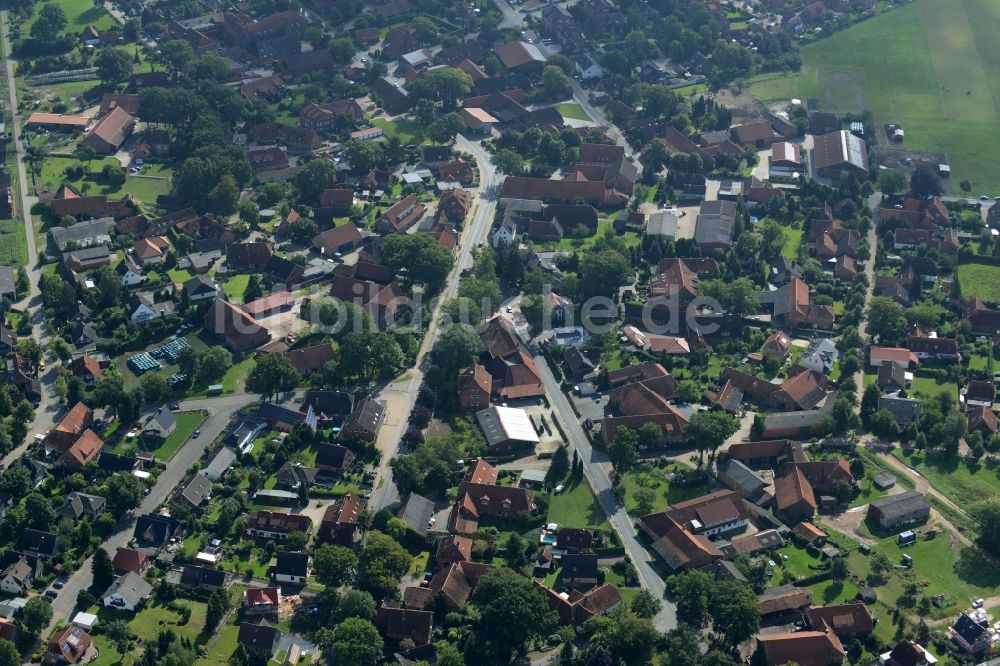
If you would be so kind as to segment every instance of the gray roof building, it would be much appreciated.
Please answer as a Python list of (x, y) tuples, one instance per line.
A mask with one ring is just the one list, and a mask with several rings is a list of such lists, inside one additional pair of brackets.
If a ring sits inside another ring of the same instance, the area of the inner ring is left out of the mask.
[(191, 506), (196, 507), (200, 506), (202, 502), (210, 496), (212, 488), (212, 482), (207, 478), (200, 474), (195, 474), (182, 491), (181, 495)]
[(869, 513), (882, 527), (893, 528), (925, 520), (930, 516), (930, 506), (924, 496), (914, 490), (904, 493), (884, 497), (870, 503), (869, 508)]
[(285, 488), (297, 489), (304, 484), (307, 487), (313, 484), (318, 473), (318, 468), (304, 466), (297, 463), (287, 462), (279, 470), (276, 475), (276, 482), (278, 486)]
[(57, 515), (69, 518), (74, 521), (79, 520), (84, 517), (93, 517), (103, 513), (105, 509), (106, 501), (104, 497), (76, 492), (72, 492), (66, 499), (64, 503), (60, 508), (56, 510)]
[(79, 247), (83, 247), (111, 242), (111, 233), (115, 225), (114, 219), (109, 217), (95, 220), (82, 222), (66, 227), (53, 227), (49, 229), (50, 237), (60, 252), (64, 252), (71, 241)]
[(223, 445), (216, 453), (205, 467), (201, 470), (202, 474), (211, 480), (217, 480), (221, 478), (237, 459), (237, 454), (233, 449)]
[(401, 519), (405, 524), (416, 532), (422, 535), (427, 534), (430, 520), (434, 513), (434, 506), (433, 502), (415, 493), (411, 492), (406, 502), (397, 513), (397, 517)]
[(737, 212), (736, 204), (730, 201), (707, 201), (702, 203), (700, 209), (696, 223), (694, 239), (697, 243), (710, 249), (717, 247), (728, 248), (732, 246), (732, 238)]
[(762, 477), (738, 460), (729, 459), (718, 466), (720, 480), (730, 489), (734, 490), (746, 499), (755, 500), (769, 484)]
[(106, 606), (124, 606), (130, 608), (134, 608), (142, 604), (152, 593), (152, 586), (136, 573), (130, 571), (118, 577), (104, 593), (101, 598)]
[(890, 412), (897, 424), (902, 427), (906, 427), (919, 420), (921, 404), (919, 400), (902, 397), (883, 395), (879, 397), (878, 408), (880, 410), (884, 409)]
[(673, 213), (666, 211), (659, 211), (648, 216), (645, 232), (646, 236), (653, 236), (667, 238), (672, 240), (676, 238), (678, 226), (678, 219)]
[(826, 373), (832, 371), (834, 365), (839, 358), (839, 353), (833, 340), (826, 338), (819, 338), (812, 341), (802, 357), (802, 364), (812, 369)]
[(165, 439), (175, 431), (177, 422), (175, 413), (165, 405), (151, 415), (143, 427), (143, 434), (153, 436), (159, 439)]

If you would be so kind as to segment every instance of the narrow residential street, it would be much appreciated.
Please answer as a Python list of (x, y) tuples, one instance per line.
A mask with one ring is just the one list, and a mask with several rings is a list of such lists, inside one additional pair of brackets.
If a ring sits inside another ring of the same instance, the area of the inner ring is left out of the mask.
[(386, 402), (385, 420), (377, 438), (376, 445), (382, 455), (376, 474), (374, 486), (368, 506), (375, 511), (391, 505), (399, 498), (388, 465), (397, 454), (401, 438), (405, 432), (408, 418), (423, 380), (423, 373), (428, 363), (428, 355), (441, 332), (440, 319), (442, 306), (445, 301), (456, 296), (462, 271), (472, 266), (474, 249), (485, 240), (493, 220), (499, 186), (504, 178), (495, 171), (489, 155), (480, 145), (459, 135), (456, 142), (456, 148), (472, 155), (476, 160), (480, 178), (479, 186), (475, 191), (477, 202), (470, 221), (460, 235), (460, 250), (454, 266), (440, 295), (413, 368), (403, 373), (400, 378), (384, 387), (376, 398)]
[[(875, 273), (875, 255), (878, 247), (877, 224), (877, 215), (881, 202), (882, 197), (881, 193), (874, 193), (869, 199), (869, 207), (873, 216), (872, 224), (867, 237), (870, 250), (870, 259), (865, 263), (864, 272), (867, 278), (868, 284), (865, 296), (864, 305), (866, 312), (874, 293)], [(860, 399), (864, 391), (864, 369), (866, 365), (866, 359), (861, 358), (861, 367), (855, 377), (856, 387), (856, 393), (859, 399), (858, 407), (860, 411)], [(868, 342), (867, 320), (864, 315), (858, 325), (858, 330), (863, 342)]]
[[(11, 130), (12, 144), (9, 148), (15, 150), (17, 173), (11, 175), (17, 179), (17, 197), (14, 203), (16, 211), (22, 222), (26, 239), (27, 271), (30, 287), (28, 296), (14, 306), (28, 315), (41, 310), (41, 297), (39, 287), (42, 268), (37, 262), (38, 253), (30, 210), (35, 199), (29, 195), (27, 175), (24, 162), (25, 152), (22, 140), (22, 124), (17, 112), (17, 98), (14, 74), (14, 61), (11, 57), (11, 44), (9, 32), (9, 13), (4, 9), (0, 14), (0, 37), (6, 57), (4, 61), (7, 98), (6, 104), (11, 111)], [(0, 460), (0, 466), (4, 467), (23, 456), (33, 439), (33, 433), (45, 433), (56, 423), (63, 410), (53, 396), (56, 369), (51, 367), (39, 377), (42, 385), (40, 404), (36, 407), (34, 425), (24, 443), (12, 450)], [(32, 319), (32, 338), (42, 346), (45, 358), (49, 339), (47, 329), (43, 328), (42, 320)]]
[[(201, 458), (205, 451), (227, 428), (236, 412), (242, 407), (259, 402), (259, 396), (243, 394), (224, 397), (185, 401), (180, 404), (182, 410), (204, 409), (209, 415), (200, 428), (201, 432), (197, 438), (191, 438), (181, 447), (159, 475), (157, 481), (136, 511), (120, 520), (118, 524), (118, 531), (103, 542), (102, 547), (113, 557), (118, 548), (126, 546), (131, 538), (137, 516), (156, 511), (162, 506), (174, 489), (184, 478), (192, 465)], [(69, 620), (80, 591), (89, 588), (93, 580), (91, 566), (92, 558), (88, 558), (69, 578), (52, 604), (53, 610), (52, 626)]]
[(580, 421), (544, 359), (538, 358), (537, 366), (551, 405), (557, 414), (560, 422), (571, 444), (584, 464), (585, 476), (613, 528), (618, 532), (627, 553), (638, 572), (641, 585), (663, 603), (662, 611), (654, 618), (654, 624), (659, 631), (666, 632), (675, 628), (677, 624), (675, 605), (665, 597), (665, 583), (651, 565), (651, 556), (639, 542), (632, 519), (615, 498), (611, 481), (602, 464), (608, 461), (605, 455), (594, 450), (581, 426)]

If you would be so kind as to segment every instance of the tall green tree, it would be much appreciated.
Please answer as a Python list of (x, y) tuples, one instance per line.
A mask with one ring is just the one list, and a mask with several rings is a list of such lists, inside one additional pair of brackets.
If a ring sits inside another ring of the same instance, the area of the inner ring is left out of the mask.
[(14, 643), (5, 639), (0, 639), (0, 666), (19, 666), (24, 662)]
[(402, 546), (393, 538), (379, 531), (373, 531), (368, 534), (358, 565), (358, 587), (369, 592), (376, 598), (388, 597), (393, 598), (398, 595), (398, 585), (401, 578), (409, 569), (412, 558)]
[(616, 294), (632, 271), (627, 259), (618, 252), (610, 248), (596, 252), (585, 252), (580, 257), (579, 280), (579, 288), (585, 298), (600, 296), (610, 297)]
[(218, 588), (212, 592), (208, 599), (206, 613), (204, 629), (207, 633), (213, 633), (227, 612), (229, 602), (228, 591), (224, 588)]
[(132, 59), (125, 50), (117, 48), (104, 48), (98, 54), (96, 61), (98, 69), (98, 75), (104, 85), (114, 85), (126, 81), (132, 72)]
[(905, 312), (901, 306), (890, 298), (882, 296), (875, 296), (870, 301), (866, 313), (867, 323), (869, 332), (878, 338), (880, 342), (894, 343), (905, 333), (907, 324)]
[(441, 246), (428, 234), (394, 234), (385, 239), (383, 246), (383, 255), (387, 265), (397, 274), (402, 274), (414, 282), (424, 284), (436, 289), (443, 284), (451, 270), (454, 262), (454, 255), (445, 248)]
[(293, 390), (301, 380), (301, 376), (286, 356), (279, 354), (267, 354), (257, 360), (256, 364), (248, 376), (246, 386), (249, 391), (262, 394), (269, 398), (276, 393)]
[(53, 612), (51, 604), (38, 595), (30, 598), (20, 612), (20, 619), (24, 628), (32, 634), (36, 635), (44, 628), (48, 625), (52, 618)]
[(107, 498), (110, 506), (119, 517), (135, 509), (140, 505), (144, 492), (143, 483), (134, 475), (122, 473), (117, 473), (112, 475), (108, 482)]
[(471, 327), (460, 324), (454, 324), (442, 333), (435, 345), (433, 353), (435, 362), (440, 366), (447, 376), (454, 376), (459, 370), (474, 363), (482, 349), (482, 344), (480, 338)]
[(685, 433), (689, 439), (693, 441), (698, 448), (703, 458), (706, 451), (715, 451), (731, 436), (737, 431), (739, 424), (733, 417), (722, 411), (703, 411), (695, 414), (690, 420)]
[(549, 608), (544, 596), (528, 579), (505, 567), (494, 567), (483, 575), (471, 598), (479, 612), (479, 620), (476, 626), (479, 635), (493, 646), (503, 663), (507, 662), (513, 653), (522, 651), (529, 639), (547, 635), (556, 624), (556, 616)]
[(91, 561), (92, 581), (91, 589), (97, 594), (101, 594), (114, 582), (115, 578), (114, 568), (110, 557), (106, 550), (98, 547), (95, 551)]
[(348, 548), (331, 544), (323, 544), (313, 551), (313, 567), (318, 579), (328, 588), (336, 588), (348, 583), (352, 580), (357, 571), (358, 559), (354, 551)]
[(61, 6), (54, 2), (43, 4), (39, 11), (37, 17), (31, 27), (30, 32), (31, 37), (40, 42), (52, 42), (56, 40), (61, 32), (67, 27), (67, 18)]
[(371, 622), (360, 618), (348, 618), (335, 627), (332, 638), (333, 658), (338, 665), (349, 666), (373, 666), (382, 656), (383, 640), (379, 632)]
[(134, 635), (127, 622), (121, 619), (116, 619), (108, 623), (104, 629), (105, 634), (118, 651), (123, 659), (128, 652)]
[(710, 609), (714, 629), (719, 632), (729, 647), (735, 647), (752, 636), (760, 628), (760, 615), (757, 598), (751, 587), (736, 581), (724, 581), (716, 584), (710, 600)]
[(626, 427), (619, 427), (615, 432), (614, 438), (607, 448), (607, 455), (616, 473), (624, 474), (631, 470), (638, 458), (638, 437), (635, 431)]

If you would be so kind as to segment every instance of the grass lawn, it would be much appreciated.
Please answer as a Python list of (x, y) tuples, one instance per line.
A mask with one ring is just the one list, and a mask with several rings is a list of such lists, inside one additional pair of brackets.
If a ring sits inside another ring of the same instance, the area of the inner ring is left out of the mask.
[(866, 470), (865, 476), (859, 481), (858, 485), (859, 491), (856, 497), (850, 502), (849, 506), (854, 507), (864, 505), (883, 497), (888, 494), (887, 491), (880, 490), (874, 483), (872, 477), (881, 471), (881, 469), (876, 468)]
[(414, 556), (411, 561), (411, 566), (409, 571), (409, 575), (414, 576), (422, 576), (428, 569), (430, 559), (430, 555), (429, 551), (422, 551)]
[(94, 88), (98, 87), (101, 83), (99, 79), (93, 79), (91, 80), (77, 81), (67, 82), (59, 85), (60, 96), (65, 103), (70, 104), (74, 98), (78, 98)]
[[(196, 642), (204, 625), (206, 610), (206, 603), (184, 599), (178, 599), (176, 603), (191, 608), (192, 613), (188, 622), (180, 625), (178, 613), (162, 605), (157, 605), (150, 602), (138, 613), (133, 617), (131, 613), (118, 612), (102, 608), (97, 611), (101, 624), (106, 624), (117, 619), (124, 619), (137, 637), (136, 648), (123, 659), (105, 635), (101, 634), (93, 636), (100, 651), (100, 657), (91, 663), (97, 666), (111, 666), (117, 664), (134, 664), (143, 650), (137, 641), (154, 641), (161, 630), (169, 629), (180, 637)], [(219, 663), (226, 663), (228, 656)]]
[(961, 507), (968, 506), (985, 498), (1000, 494), (1000, 470), (996, 467), (990, 467), (983, 464), (969, 464), (963, 461), (932, 456), (928, 457), (921, 453), (906, 454), (899, 448), (893, 450), (894, 456), (927, 478), (933, 487)]
[(270, 557), (261, 549), (255, 547), (250, 557), (246, 560), (240, 559), (225, 559), (220, 566), (224, 570), (244, 575), (248, 567), (253, 568), (253, 577), (266, 580), (269, 576), (269, 567)]
[(984, 262), (973, 261), (963, 261), (958, 268), (959, 279), (962, 286), (963, 294), (967, 293), (967, 297), (977, 297), (993, 303), (1000, 303), (1000, 265)]
[(155, 452), (157, 458), (163, 461), (169, 461), (197, 428), (203, 423), (207, 415), (204, 411), (189, 411), (187, 412), (180, 412), (176, 414), (177, 422), (176, 429)]
[(957, 384), (953, 382), (946, 382), (940, 383), (934, 378), (925, 376), (921, 376), (921, 371), (917, 370), (915, 374), (912, 385), (912, 392), (927, 398), (939, 396), (942, 392), (947, 392), (955, 398), (957, 398), (959, 389)]
[(144, 203), (151, 205), (155, 204), (157, 197), (161, 195), (169, 194), (171, 190), (171, 182), (169, 178), (130, 174), (125, 184), (121, 189), (122, 192), (131, 194)]
[(549, 507), (546, 522), (553, 522), (563, 526), (582, 528), (610, 530), (610, 526), (604, 512), (586, 481), (582, 481), (578, 485), (568, 487), (558, 495), (552, 494), (549, 499)]
[(196, 662), (197, 666), (207, 666), (208, 664), (227, 663), (229, 658), (236, 650), (239, 627), (234, 625), (226, 625), (216, 636), (208, 649), (206, 657)]
[(692, 95), (704, 92), (709, 89), (708, 85), (703, 83), (693, 84), (674, 89), (674, 92), (679, 95)]
[[(114, 196), (122, 192), (123, 187), (113, 186), (85, 177), (71, 180), (66, 174), (66, 168), (82, 166), (85, 172), (99, 172), (108, 164), (120, 167), (120, 163), (113, 157), (96, 158), (88, 162), (79, 160), (73, 157), (51, 156), (43, 161), (40, 177), (36, 180), (36, 188), (38, 192), (54, 192), (64, 183), (71, 185), (75, 191), (81, 194)], [(85, 182), (88, 186), (84, 187)]]
[(780, 584), (780, 579), (786, 574), (795, 579), (805, 578), (815, 574), (816, 570), (810, 567), (822, 563), (820, 556), (811, 554), (807, 549), (793, 542), (777, 551), (776, 556), (772, 558), (779, 566), (775, 568), (776, 585)]
[[(637, 470), (629, 473), (623, 479), (622, 485), (624, 489), (626, 510), (633, 516), (637, 514), (636, 492), (643, 488), (653, 490), (655, 497), (652, 508), (653, 512), (662, 510), (673, 504), (702, 495), (710, 490), (711, 484), (705, 482), (688, 484), (681, 475), (686, 468), (678, 464), (672, 464), (663, 469), (654, 467), (646, 470)], [(670, 474), (679, 475), (674, 480), (667, 479)]]
[(784, 244), (781, 252), (782, 256), (789, 258), (794, 260), (798, 258), (803, 232), (802, 228), (783, 227), (784, 237)]
[[(67, 25), (64, 33), (78, 34), (88, 26), (92, 25), (100, 32), (116, 27), (116, 21), (101, 7), (95, 7), (91, 0), (55, 0), (55, 4), (62, 8), (67, 18)], [(23, 25), (22, 33), (27, 35), (35, 17), (33, 17)], [(42, 2), (36, 5), (36, 10), (42, 7)]]
[(566, 102), (556, 105), (556, 108), (563, 117), (565, 119), (570, 119), (584, 121), (590, 121), (592, 120), (583, 108), (578, 103), (572, 102)]
[[(940, 607), (932, 607), (931, 616), (937, 618), (950, 616), (962, 608), (967, 608), (973, 599), (992, 595), (1000, 581), (1000, 571), (998, 571), (968, 548), (953, 546), (946, 532), (938, 530), (935, 538), (927, 540), (922, 533), (916, 543), (901, 549), (894, 538), (884, 540), (872, 549), (884, 554), (892, 565), (900, 564), (904, 552), (913, 559), (913, 570), (893, 569), (889, 575), (885, 585), (877, 588), (880, 600), (888, 604), (894, 605), (907, 594), (906, 588), (911, 582), (918, 585), (920, 595), (930, 597), (940, 594), (946, 595)], [(856, 551), (849, 556), (849, 569), (863, 579), (867, 577), (870, 569), (870, 558)]]
[(1000, 148), (1000, 111), (995, 100), (1000, 99), (1000, 44), (996, 43), (994, 27), (1000, 19), (1000, 5), (990, 0), (920, 0), (857, 24), (848, 29), (808, 45), (801, 49), (802, 65), (799, 84), (802, 97), (819, 99), (821, 108), (839, 112), (872, 110), (877, 123), (900, 123), (906, 130), (905, 149), (944, 153), (952, 169), (952, 181), (971, 180), (974, 193), (997, 194), (1000, 190), (1000, 165), (993, 157)]
[(812, 585), (809, 588), (812, 592), (814, 603), (822, 602), (822, 605), (833, 605), (843, 603), (855, 599), (858, 593), (858, 586), (852, 582), (846, 581), (840, 582), (829, 580)]
[(380, 128), (386, 137), (396, 136), (405, 145), (427, 142), (422, 136), (422, 130), (416, 121), (412, 120), (407, 120), (393, 121), (383, 118), (377, 118), (372, 121), (372, 125)]
[(232, 277), (224, 283), (223, 288), (230, 301), (241, 303), (243, 302), (243, 295), (249, 282), (250, 274), (240, 274)]
[(984, 370), (992, 374), (991, 361), (989, 352), (985, 353), (974, 354), (969, 357), (969, 370)]
[[(558, 250), (570, 252), (583, 250), (590, 247), (598, 240), (604, 237), (607, 231), (613, 229), (613, 222), (610, 217), (601, 217), (598, 220), (597, 232), (587, 237), (574, 237), (567, 235), (558, 241), (548, 241), (535, 243), (536, 248), (545, 251), (553, 251)], [(627, 247), (637, 247), (642, 243), (640, 234), (633, 232), (627, 232), (621, 236)]]
[(623, 603), (630, 608), (635, 599), (641, 591), (641, 588), (619, 588), (619, 592)]
[(783, 74), (767, 73), (750, 78), (750, 92), (764, 104), (787, 102), (799, 96), (799, 76), (795, 74)]
[(180, 269), (175, 267), (171, 269), (166, 273), (172, 283), (177, 284), (182, 284), (194, 276), (192, 272), (186, 269)]

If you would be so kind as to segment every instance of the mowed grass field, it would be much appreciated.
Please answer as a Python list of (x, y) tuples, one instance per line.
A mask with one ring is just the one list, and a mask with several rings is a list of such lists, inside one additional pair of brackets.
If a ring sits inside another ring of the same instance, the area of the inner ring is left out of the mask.
[[(102, 7), (98, 7), (90, 0), (55, 0), (55, 4), (59, 5), (63, 10), (67, 19), (65, 33), (78, 34), (92, 24), (99, 32), (111, 29), (116, 26), (115, 19)], [(31, 25), (37, 17), (39, 10), (44, 3), (37, 3), (34, 15), (24, 23), (24, 34), (28, 33)]]
[(985, 301), (992, 303), (1000, 303), (1000, 266), (985, 262), (967, 261), (961, 263), (958, 268), (958, 274), (963, 293), (967, 297), (978, 297)]
[[(994, 36), (1000, 20), (1000, 4), (992, 0), (920, 0), (880, 15), (802, 49), (802, 66), (796, 93), (806, 98), (818, 98), (824, 110), (859, 112), (867, 108), (874, 112), (877, 123), (900, 123), (906, 130), (904, 149), (944, 153), (952, 167), (952, 181), (970, 180), (976, 194), (1000, 195), (1000, 163), (994, 157), (1000, 150), (1000, 44)], [(794, 84), (784, 81), (763, 81), (752, 89), (765, 98), (796, 91)]]

